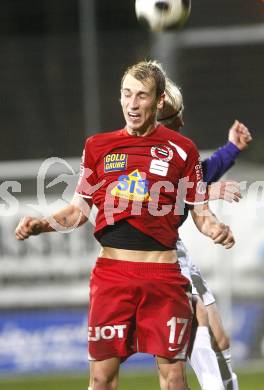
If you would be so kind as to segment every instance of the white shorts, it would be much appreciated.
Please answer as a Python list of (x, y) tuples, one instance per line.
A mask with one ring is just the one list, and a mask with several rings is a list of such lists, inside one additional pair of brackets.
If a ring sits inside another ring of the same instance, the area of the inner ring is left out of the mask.
[(215, 298), (205, 279), (203, 278), (200, 270), (196, 265), (192, 264), (191, 271), (191, 276), (192, 282), (195, 287), (195, 288), (202, 299), (205, 306), (207, 306), (215, 302)]
[(177, 252), (178, 262), (180, 266), (181, 270), (181, 273), (187, 278), (188, 278), (191, 284), (192, 290), (192, 294), (194, 295), (198, 295), (198, 293), (192, 281), (191, 273), (192, 263), (191, 259), (188, 253), (187, 249), (183, 243), (182, 240), (178, 239), (176, 246)]
[(180, 238), (177, 242), (177, 253), (178, 259), (182, 274), (190, 280), (192, 287), (192, 295), (200, 295), (205, 305), (206, 306), (211, 304), (215, 302), (215, 298), (207, 283), (203, 277), (200, 270), (196, 265), (192, 263), (191, 257), (190, 257), (187, 249), (183, 243)]

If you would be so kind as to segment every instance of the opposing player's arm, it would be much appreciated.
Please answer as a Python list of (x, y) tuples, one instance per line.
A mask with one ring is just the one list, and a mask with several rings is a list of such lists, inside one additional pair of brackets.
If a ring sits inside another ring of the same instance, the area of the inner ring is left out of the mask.
[(210, 156), (202, 161), (202, 165), (204, 177), (204, 180), (208, 183), (215, 182), (219, 180), (233, 165), (240, 152), (244, 150), (249, 145), (253, 138), (250, 132), (246, 126), (242, 123), (236, 120), (230, 128), (228, 132), (228, 143), (218, 149)]
[(24, 240), (28, 238), (33, 235), (38, 235), (42, 233), (50, 232), (55, 231), (64, 231), (71, 230), (84, 224), (88, 219), (92, 203), (90, 199), (86, 200), (77, 194), (75, 194), (71, 202), (65, 207), (61, 209), (49, 217), (45, 218), (25, 217), (21, 219), (15, 231), (16, 238), (19, 240)]
[(209, 237), (213, 240), (215, 244), (219, 244), (223, 246), (227, 249), (231, 248), (235, 242), (232, 232), (228, 226), (220, 222), (210, 209), (208, 204), (206, 203), (204, 204), (194, 205), (191, 211), (192, 217), (195, 224), (200, 232)]
[(213, 183), (211, 183), (208, 187), (209, 200), (219, 200), (221, 199), (230, 202), (230, 203), (234, 201), (239, 202), (241, 198), (242, 200), (242, 195), (240, 190), (240, 186), (238, 182), (231, 180), (227, 181), (220, 181)]

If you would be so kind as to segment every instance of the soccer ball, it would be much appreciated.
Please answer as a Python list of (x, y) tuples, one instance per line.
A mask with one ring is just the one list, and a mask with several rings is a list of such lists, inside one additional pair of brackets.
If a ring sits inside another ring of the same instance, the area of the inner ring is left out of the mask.
[(191, 8), (191, 0), (135, 0), (135, 8), (136, 14), (138, 21), (147, 26), (150, 30), (154, 32), (158, 32), (171, 29), (177, 29), (183, 26), (187, 20), (190, 14)]

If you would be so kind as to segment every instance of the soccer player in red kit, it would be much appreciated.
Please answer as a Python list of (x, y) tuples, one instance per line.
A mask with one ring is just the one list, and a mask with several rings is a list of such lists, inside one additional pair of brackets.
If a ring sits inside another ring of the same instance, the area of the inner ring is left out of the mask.
[(175, 246), (178, 237), (177, 226), (181, 212), (176, 199), (184, 199), (199, 215), (197, 226), (201, 232), (227, 248), (234, 245), (233, 233), (213, 215), (207, 205), (207, 194), (204, 186), (198, 151), (189, 139), (157, 123), (157, 111), (164, 103), (165, 76), (161, 69), (150, 62), (143, 61), (127, 69), (121, 81), (121, 103), (126, 124), (124, 128), (113, 132), (97, 134), (87, 139), (84, 150), (79, 182), (72, 202), (49, 219), (23, 218), (16, 229), (16, 237), (22, 240), (36, 234), (79, 226), (87, 221), (89, 208), (94, 204), (98, 209), (94, 234), (102, 247), (91, 277), (90, 285), (89, 342), (89, 357), (91, 361), (92, 390), (116, 390), (120, 363), (134, 353), (141, 352), (156, 355), (159, 367), (168, 385), (168, 389), (187, 390), (184, 368), (189, 341), (192, 318), (191, 294), (189, 281), (180, 273)]

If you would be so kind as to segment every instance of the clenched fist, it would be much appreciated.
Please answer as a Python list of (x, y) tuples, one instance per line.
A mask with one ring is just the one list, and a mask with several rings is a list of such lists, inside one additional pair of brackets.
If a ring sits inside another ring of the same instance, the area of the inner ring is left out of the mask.
[(45, 231), (45, 227), (47, 223), (45, 220), (32, 217), (25, 217), (20, 220), (20, 221), (15, 231), (16, 238), (19, 240), (24, 240), (28, 238), (33, 235), (37, 235), (44, 231)]
[(218, 223), (220, 224), (216, 224), (210, 228), (210, 232), (209, 234), (215, 244), (219, 244), (223, 246), (227, 249), (232, 248), (235, 243), (235, 242), (232, 231), (231, 232), (230, 227), (222, 223)]
[(232, 126), (229, 130), (229, 134), (228, 137), (229, 141), (236, 145), (241, 151), (245, 149), (253, 139), (251, 134), (247, 127), (242, 123), (236, 120)]

